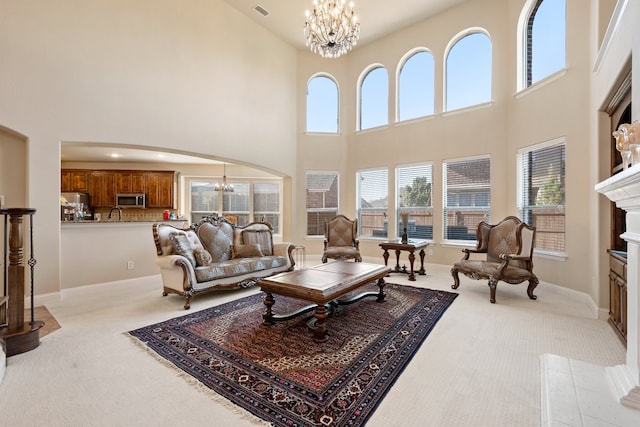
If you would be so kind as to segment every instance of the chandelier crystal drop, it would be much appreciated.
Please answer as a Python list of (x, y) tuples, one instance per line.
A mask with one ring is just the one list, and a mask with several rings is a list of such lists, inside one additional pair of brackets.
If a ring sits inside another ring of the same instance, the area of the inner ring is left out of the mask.
[(312, 52), (320, 54), (323, 58), (336, 58), (350, 51), (357, 43), (360, 30), (360, 25), (355, 14), (352, 2), (345, 6), (345, 0), (314, 0), (314, 7), (313, 12), (307, 11), (304, 32), (306, 43)]
[(234, 188), (232, 184), (227, 183), (226, 170), (226, 164), (227, 163), (223, 164), (223, 178), (222, 183), (215, 183), (214, 188), (215, 191), (230, 192), (234, 192)]

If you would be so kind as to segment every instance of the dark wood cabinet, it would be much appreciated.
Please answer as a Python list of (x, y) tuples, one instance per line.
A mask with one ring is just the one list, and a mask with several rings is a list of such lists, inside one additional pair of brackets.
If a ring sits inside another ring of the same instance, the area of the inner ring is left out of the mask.
[(65, 169), (61, 171), (61, 192), (89, 192), (89, 172), (86, 170), (79, 170)]
[(116, 205), (116, 193), (146, 193), (146, 208), (157, 208), (170, 209), (174, 208), (175, 171), (113, 170), (79, 170), (63, 169), (61, 173), (61, 192), (90, 192), (92, 207), (112, 207)]
[(145, 173), (141, 171), (116, 171), (115, 177), (116, 193), (145, 193), (146, 186), (145, 183), (146, 180)]
[(146, 172), (146, 196), (147, 208), (173, 208), (174, 182), (174, 171), (161, 171), (159, 172)]
[(610, 257), (609, 262), (610, 269), (609, 276), (609, 288), (610, 292), (609, 313), (609, 317), (608, 321), (625, 345), (627, 340), (627, 262), (626, 253), (617, 251), (609, 250)]
[(90, 184), (89, 189), (92, 207), (113, 207), (116, 203), (115, 178), (116, 174), (114, 172), (106, 171), (92, 171), (90, 175)]

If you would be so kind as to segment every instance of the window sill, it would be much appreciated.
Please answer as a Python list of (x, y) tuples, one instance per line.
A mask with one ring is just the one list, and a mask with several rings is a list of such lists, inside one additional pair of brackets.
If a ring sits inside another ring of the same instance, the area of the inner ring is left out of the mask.
[(534, 250), (534, 256), (547, 259), (559, 261), (566, 261), (568, 257), (566, 253), (553, 252), (540, 250)]
[(567, 68), (566, 67), (536, 82), (530, 86), (523, 88), (516, 93), (515, 96), (516, 99), (520, 99), (528, 94), (546, 86), (547, 85), (565, 76), (567, 72)]

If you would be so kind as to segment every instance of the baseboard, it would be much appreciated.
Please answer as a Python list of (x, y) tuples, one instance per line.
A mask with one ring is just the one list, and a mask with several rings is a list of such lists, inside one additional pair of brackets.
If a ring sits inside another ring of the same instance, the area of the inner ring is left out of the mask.
[[(554, 289), (558, 294), (570, 296), (583, 301), (588, 307), (590, 311), (593, 318), (600, 320), (608, 320), (608, 310), (605, 314), (604, 309), (600, 309), (590, 295), (584, 292), (578, 291), (550, 283), (541, 281), (539, 286), (549, 287)], [(601, 317), (604, 313), (604, 317)]]

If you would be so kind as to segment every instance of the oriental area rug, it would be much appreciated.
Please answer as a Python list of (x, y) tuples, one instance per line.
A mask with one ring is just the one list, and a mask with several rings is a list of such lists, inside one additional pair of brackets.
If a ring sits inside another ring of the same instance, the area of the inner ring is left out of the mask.
[[(262, 325), (263, 293), (255, 294), (238, 300), (128, 332), (133, 337), (162, 359), (195, 379), (204, 386), (249, 412), (275, 426), (363, 426), (444, 313), (457, 297), (457, 293), (389, 284), (385, 285), (386, 301), (381, 303), (372, 298), (366, 298), (350, 305), (341, 306), (327, 319), (328, 341), (321, 343), (315, 342), (307, 326), (311, 313), (267, 327)], [(272, 309), (277, 313), (287, 313), (308, 304), (302, 301), (274, 295), (276, 302)]]

